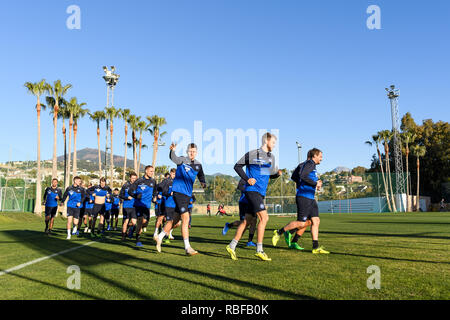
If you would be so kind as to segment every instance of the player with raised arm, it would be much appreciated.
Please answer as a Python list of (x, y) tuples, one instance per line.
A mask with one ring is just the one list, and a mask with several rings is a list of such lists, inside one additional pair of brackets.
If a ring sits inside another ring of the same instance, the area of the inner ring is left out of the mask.
[(85, 196), (85, 190), (81, 186), (81, 181), (82, 181), (80, 177), (77, 176), (73, 178), (74, 184), (66, 189), (64, 194), (61, 200), (62, 205), (68, 197), (67, 208), (67, 240), (71, 240), (71, 235), (72, 221), (73, 223), (73, 229), (72, 234), (77, 234), (78, 231), (77, 228), (80, 212), (80, 208), (84, 200)]
[(58, 202), (62, 197), (62, 190), (58, 186), (58, 181), (55, 177), (54, 179), (52, 179), (51, 187), (47, 187), (44, 192), (43, 198), (45, 205), (45, 233), (48, 234), (52, 232), (55, 215), (56, 215), (58, 206)]
[[(273, 245), (276, 246), (282, 234), (285, 233), (285, 237), (290, 237), (285, 232), (295, 229), (303, 229), (310, 225), (311, 225), (311, 232), (313, 248), (311, 253), (318, 254), (330, 254), (320, 245), (318, 240), (320, 220), (318, 206), (315, 197), (315, 192), (322, 187), (322, 181), (318, 179), (316, 168), (316, 165), (320, 164), (323, 158), (322, 150), (314, 148), (308, 152), (308, 160), (300, 164), (294, 171), (292, 178), (295, 182), (297, 186), (296, 202), (297, 206), (297, 220), (291, 222), (284, 227), (278, 230), (274, 230), (274, 234), (272, 238)], [(294, 244), (296, 241), (298, 233), (294, 238)]]
[(145, 173), (143, 177), (136, 180), (130, 187), (128, 191), (129, 195), (135, 198), (134, 205), (136, 212), (137, 217), (136, 238), (136, 247), (142, 247), (143, 245), (140, 238), (142, 231), (143, 226), (148, 222), (150, 218), (150, 214), (151, 204), (155, 199), (157, 192), (155, 179), (153, 178), (154, 174), (154, 167), (150, 165), (145, 167)]
[[(236, 164), (234, 169), (238, 174), (246, 183), (244, 187), (245, 196), (248, 202), (248, 211), (245, 216), (245, 219), (237, 228), (235, 237), (226, 248), (232, 259), (237, 260), (235, 249), (247, 225), (252, 223), (253, 217), (257, 216), (259, 220), (257, 228), (257, 244), (255, 256), (264, 261), (272, 261), (263, 250), (263, 243), (265, 228), (269, 219), (264, 203), (264, 200), (270, 178), (277, 178), (283, 173), (276, 167), (275, 158), (271, 152), (274, 148), (277, 140), (276, 136), (269, 133), (265, 133), (262, 138), (262, 145), (259, 149), (253, 150), (245, 154)], [(246, 171), (242, 170), (245, 165)]]
[(189, 143), (187, 150), (188, 157), (179, 157), (175, 155), (176, 144), (172, 143), (170, 147), (170, 152), (169, 157), (177, 166), (176, 174), (172, 186), (173, 198), (176, 206), (175, 208), (174, 217), (168, 217), (167, 222), (162, 231), (158, 237), (156, 247), (158, 252), (161, 252), (161, 244), (163, 239), (178, 222), (180, 220), (182, 221), (181, 230), (184, 242), (186, 254), (190, 256), (199, 253), (192, 248), (189, 242), (189, 215), (188, 208), (191, 197), (192, 197), (193, 185), (197, 177), (199, 180), (202, 187), (206, 188), (205, 176), (200, 162), (195, 159), (197, 155), (197, 146), (193, 143)]
[(129, 223), (131, 223), (131, 228), (135, 226), (137, 221), (137, 217), (136, 212), (134, 205), (135, 200), (128, 192), (131, 185), (137, 180), (137, 176), (134, 172), (130, 174), (130, 180), (123, 185), (119, 194), (119, 196), (123, 201), (123, 213), (122, 236), (122, 241), (124, 241), (126, 236)]

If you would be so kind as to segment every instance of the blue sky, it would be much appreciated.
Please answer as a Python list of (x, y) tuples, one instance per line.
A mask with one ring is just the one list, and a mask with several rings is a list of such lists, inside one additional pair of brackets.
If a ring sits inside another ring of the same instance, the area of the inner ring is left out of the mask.
[[(27, 94), (23, 86), (26, 81), (37, 81), (43, 78), (50, 82), (59, 79), (74, 86), (67, 97), (75, 96), (87, 103), (90, 110), (103, 109), (106, 103), (106, 89), (103, 79), (102, 65), (115, 65), (121, 77), (116, 89), (115, 106), (130, 108), (134, 114), (143, 116), (157, 114), (167, 118), (167, 145), (174, 129), (183, 128), (193, 131), (194, 120), (202, 120), (204, 130), (215, 127), (225, 133), (225, 129), (252, 128), (280, 129), (279, 167), (293, 169), (297, 163), (296, 140), (304, 145), (303, 159), (308, 148), (317, 147), (324, 151), (324, 160), (319, 169), (322, 173), (338, 166), (368, 166), (374, 150), (363, 143), (376, 131), (391, 128), (389, 103), (383, 88), (395, 83), (401, 89), (400, 114), (410, 111), (417, 122), (428, 119), (449, 121), (450, 99), (449, 25), (450, 1), (370, 1), (356, 0), (338, 1), (238, 0), (82, 1), (18, 1), (0, 3), (0, 64), (3, 76), (0, 80), (2, 117), (0, 121), (0, 161), (32, 159), (36, 158), (36, 119), (33, 96)], [(78, 149), (86, 147), (96, 148), (96, 132), (94, 123), (84, 118), (79, 125)], [(42, 159), (50, 159), (52, 155), (52, 122), (47, 110), (42, 117)], [(66, 8), (73, 3), (81, 7), (81, 30), (66, 29)], [(381, 8), (381, 30), (368, 30), (366, 8), (373, 3)], [(114, 154), (123, 154), (123, 123), (116, 121)], [(205, 165), (206, 173), (233, 173), (232, 165)], [(162, 147), (158, 157), (158, 164), (170, 164), (167, 147)], [(142, 163), (151, 163), (151, 150), (143, 150)], [(58, 155), (64, 152), (61, 135), (58, 141)], [(144, 135), (144, 142), (151, 144), (149, 135)]]

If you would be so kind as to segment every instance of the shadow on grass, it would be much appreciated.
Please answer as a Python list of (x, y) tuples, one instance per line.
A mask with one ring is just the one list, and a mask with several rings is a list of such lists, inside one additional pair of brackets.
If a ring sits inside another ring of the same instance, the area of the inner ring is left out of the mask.
[[(376, 233), (363, 233), (347, 232), (325, 231), (320, 230), (321, 235), (322, 234), (329, 234), (346, 235), (363, 236), (384, 237), (397, 237), (416, 238), (437, 239), (443, 239), (445, 240), (450, 239), (450, 237), (442, 236), (425, 236), (425, 234), (429, 234), (432, 232), (427, 232), (411, 234), (398, 234)], [(431, 233), (435, 233), (437, 232), (433, 232)]]
[(424, 222), (404, 221), (360, 221), (362, 222), (354, 221), (346, 221), (345, 223), (365, 224), (398, 224), (400, 225), (404, 224), (421, 225), (450, 225), (450, 223), (440, 222)]
[[(196, 284), (219, 292), (231, 294), (238, 297), (246, 299), (253, 299), (248, 296), (228, 291), (220, 287), (220, 283), (224, 283), (237, 285), (241, 287), (259, 291), (264, 294), (272, 294), (291, 299), (315, 299), (314, 297), (299, 294), (245, 281), (211, 273), (191, 269), (178, 265), (136, 257), (132, 255), (94, 247), (87, 246), (78, 250), (70, 253), (53, 257), (52, 259), (66, 265), (74, 264), (83, 267), (99, 265), (107, 263), (114, 263), (139, 269), (163, 276)], [(56, 237), (50, 238), (41, 232), (35, 231), (26, 231), (25, 235), (33, 235), (34, 241), (24, 242), (27, 247), (35, 251), (41, 252), (45, 255), (53, 254), (56, 246), (61, 250), (68, 249), (76, 247), (85, 242), (77, 241), (68, 241)], [(140, 299), (153, 299), (158, 298), (139, 292), (134, 288), (126, 286), (110, 278), (106, 278), (104, 275), (83, 268), (83, 273), (87, 274), (127, 293)], [(176, 272), (184, 272), (186, 275), (186, 279), (160, 272), (127, 264), (126, 260), (146, 262), (161, 267), (165, 270), (172, 270)], [(219, 286), (214, 286), (189, 279), (189, 275), (194, 275), (205, 278), (205, 277), (219, 282)], [(23, 232), (15, 230), (3, 232), (8, 236), (17, 240), (22, 238)], [(114, 239), (114, 235), (102, 244), (124, 244), (119, 240)], [(226, 257), (220, 254), (208, 252), (205, 255), (216, 257)], [(211, 239), (195, 238), (197, 241), (212, 242)], [(44, 283), (58, 289), (62, 289), (60, 286)], [(144, 250), (153, 253), (157, 250), (146, 249)], [(39, 281), (34, 279), (23, 277), (30, 281)], [(41, 239), (49, 239), (51, 243), (48, 241), (38, 241)], [(124, 273), (117, 275), (123, 279)], [(222, 244), (222, 241), (218, 241), (216, 243)], [(76, 294), (82, 294), (78, 290)], [(186, 256), (183, 254), (174, 254), (179, 255)], [(82, 238), (78, 240), (86, 240)]]
[(419, 260), (407, 259), (403, 258), (387, 257), (374, 256), (357, 254), (352, 253), (334, 252), (333, 250), (332, 254), (335, 255), (353, 256), (356, 257), (368, 258), (381, 259), (386, 260), (401, 261), (410, 262), (423, 263), (444, 264), (450, 264), (450, 262), (444, 261), (439, 261)]

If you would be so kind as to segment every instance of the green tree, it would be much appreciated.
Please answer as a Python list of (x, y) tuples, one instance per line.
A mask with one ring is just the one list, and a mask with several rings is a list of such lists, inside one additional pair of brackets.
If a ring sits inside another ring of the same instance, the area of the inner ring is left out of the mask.
[(156, 115), (154, 115), (150, 117), (147, 117), (148, 125), (148, 129), (149, 133), (153, 136), (153, 151), (152, 166), (155, 167), (156, 163), (158, 148), (158, 147), (160, 143), (160, 138), (166, 134), (168, 132), (160, 132), (162, 126), (167, 124), (166, 120), (164, 117), (160, 117)]
[(114, 129), (113, 123), (114, 119), (118, 118), (120, 114), (121, 110), (117, 109), (113, 106), (109, 107), (106, 107), (105, 110), (106, 115), (110, 122), (110, 144), (111, 142), (110, 151), (110, 186), (113, 187), (114, 173), (114, 166), (113, 139), (113, 127)]
[(47, 84), (46, 90), (50, 96), (46, 98), (47, 104), (51, 107), (53, 116), (53, 130), (54, 128), (53, 137), (53, 147), (52, 170), (52, 178), (57, 178), (57, 122), (59, 110), (62, 101), (65, 94), (72, 88), (72, 84), (62, 85), (61, 80), (55, 81), (53, 86), (49, 84)]
[(416, 211), (419, 211), (420, 205), (420, 187), (419, 183), (420, 177), (420, 158), (425, 156), (426, 152), (426, 150), (425, 146), (415, 145), (413, 146), (412, 146), (411, 150), (414, 156), (416, 156), (417, 162), (417, 190), (416, 207)]
[(104, 111), (97, 111), (93, 113), (89, 113), (89, 116), (92, 121), (96, 122), (97, 126), (97, 135), (98, 153), (98, 162), (99, 176), (102, 176), (102, 164), (100, 146), (100, 122), (105, 120), (106, 116)]
[[(44, 78), (39, 82), (34, 83), (30, 82), (26, 82), (24, 85), (28, 92), (33, 95), (37, 98), (36, 110), (37, 114), (37, 175), (36, 179), (37, 183), (36, 194), (36, 199), (40, 199), (41, 199), (41, 175), (40, 142), (41, 136), (40, 134), (41, 130), (40, 119), (41, 113), (41, 109), (45, 109), (45, 105), (42, 105), (40, 101), (40, 97), (44, 94), (47, 89), (48, 85)], [(39, 200), (37, 200), (35, 207), (34, 212), (40, 216), (42, 212), (42, 207)]]

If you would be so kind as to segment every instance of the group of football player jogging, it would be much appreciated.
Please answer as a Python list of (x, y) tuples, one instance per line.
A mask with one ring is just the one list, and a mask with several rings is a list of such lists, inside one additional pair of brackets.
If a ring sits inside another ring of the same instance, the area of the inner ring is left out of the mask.
[[(44, 191), (45, 213), (45, 233), (52, 233), (53, 225), (58, 206), (67, 202), (67, 239), (70, 240), (72, 235), (79, 235), (84, 223), (84, 232), (94, 238), (103, 238), (105, 231), (118, 230), (119, 207), (122, 206), (122, 241), (135, 236), (137, 247), (142, 247), (141, 234), (146, 231), (150, 218), (150, 210), (153, 204), (156, 219), (153, 237), (158, 252), (162, 252), (162, 245), (174, 239), (172, 232), (175, 228), (180, 227), (186, 255), (191, 256), (199, 253), (190, 246), (189, 237), (192, 209), (195, 198), (193, 191), (194, 182), (198, 178), (202, 188), (206, 188), (205, 177), (201, 163), (196, 160), (197, 146), (191, 142), (187, 147), (187, 156), (176, 156), (176, 144), (171, 143), (169, 158), (178, 166), (166, 173), (164, 179), (158, 185), (154, 179), (155, 169), (151, 166), (146, 166), (142, 177), (138, 177), (135, 173), (131, 173), (128, 181), (119, 189), (112, 190), (107, 184), (105, 178), (100, 178), (98, 186), (91, 183), (85, 188), (80, 177), (73, 177), (73, 185), (69, 186), (62, 195), (57, 179), (52, 179), (52, 185)], [(236, 228), (234, 237), (226, 248), (232, 260), (238, 260), (236, 248), (245, 230), (249, 228), (249, 236), (247, 246), (256, 248), (256, 257), (264, 261), (272, 261), (263, 250), (264, 234), (269, 218), (264, 202), (269, 181), (282, 176), (282, 171), (278, 169), (272, 152), (277, 142), (277, 137), (270, 133), (264, 133), (261, 148), (247, 152), (235, 165), (234, 169), (240, 178), (237, 189), (242, 193), (239, 202), (239, 212), (240, 220), (225, 224), (221, 234), (226, 235), (231, 228)], [(323, 155), (319, 149), (314, 148), (308, 152), (307, 160), (297, 166), (290, 178), (296, 183), (297, 219), (278, 230), (273, 230), (272, 243), (276, 247), (282, 235), (289, 249), (304, 250), (298, 243), (306, 229), (310, 226), (314, 254), (329, 254), (318, 242), (320, 220), (318, 208), (314, 193), (322, 188), (322, 181), (318, 179), (316, 165), (321, 163)], [(257, 234), (256, 244), (253, 239), (256, 230)]]

